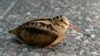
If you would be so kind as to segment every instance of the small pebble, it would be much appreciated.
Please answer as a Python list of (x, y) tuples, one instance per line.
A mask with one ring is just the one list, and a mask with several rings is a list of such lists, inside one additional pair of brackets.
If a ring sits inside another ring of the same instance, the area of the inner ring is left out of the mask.
[(62, 8), (55, 8), (56, 11), (58, 11)]
[(27, 45), (26, 44), (22, 44), (23, 47)]
[(21, 54), (19, 54), (19, 56), (24, 56)]
[(78, 36), (74, 38), (77, 40), (81, 40), (81, 37), (83, 36)]
[(91, 56), (91, 51), (90, 53), (89, 48), (86, 48), (85, 55), (86, 56)]
[(77, 33), (77, 31), (73, 30), (72, 29), (72, 33)]
[(40, 54), (38, 53), (34, 53), (34, 56), (40, 56)]
[[(78, 56), (75, 54), (66, 54), (66, 56)], [(62, 55), (61, 54), (61, 56), (62, 56)]]
[(0, 16), (0, 21), (3, 17), (4, 16)]
[(56, 54), (54, 52), (50, 52), (46, 55), (49, 56), (54, 56)]
[(85, 19), (90, 22), (92, 22), (92, 19), (88, 17)]
[(31, 12), (27, 12), (26, 15), (31, 15)]
[(0, 28), (0, 32), (3, 32), (3, 28)]
[(23, 51), (28, 51), (28, 48), (24, 48)]
[(88, 33), (91, 33), (91, 30), (90, 29), (86, 29), (84, 30)]
[(87, 40), (84, 40), (84, 43), (91, 43)]
[(9, 54), (5, 53), (4, 52), (2, 56), (11, 56)]
[(85, 50), (81, 49), (83, 50), (80, 50), (80, 55), (84, 55), (82, 54), (85, 53)]
[(95, 52), (91, 52), (91, 54), (92, 56), (96, 56), (99, 55), (96, 51)]
[(65, 54), (63, 53), (56, 53), (56, 56), (65, 56)]
[(34, 55), (34, 52), (31, 52), (28, 54), (33, 55)]
[(91, 34), (91, 38), (95, 38), (97, 36), (95, 34)]

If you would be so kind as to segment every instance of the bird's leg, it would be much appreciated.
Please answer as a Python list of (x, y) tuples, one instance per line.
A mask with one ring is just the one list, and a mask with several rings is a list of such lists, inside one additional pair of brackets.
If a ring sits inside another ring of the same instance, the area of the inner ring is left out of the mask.
[(60, 46), (63, 46), (63, 42), (59, 41), (61, 42), (59, 42), (53, 46), (58, 46), (56, 45)]
[(63, 42), (58, 42), (58, 46), (59, 45), (63, 46)]
[(47, 50), (53, 48), (53, 46), (51, 45), (46, 46), (44, 47), (45, 51), (43, 52), (45, 52), (44, 56), (47, 56)]
[(50, 45), (43, 47), (47, 49), (49, 48), (53, 48), (53, 46), (61, 44), (64, 44), (62, 42), (58, 42), (58, 43), (54, 45)]
[(58, 42), (58, 44), (64, 44), (62, 42)]
[(53, 46), (52, 45), (49, 45), (44, 47), (46, 49), (53, 48)]

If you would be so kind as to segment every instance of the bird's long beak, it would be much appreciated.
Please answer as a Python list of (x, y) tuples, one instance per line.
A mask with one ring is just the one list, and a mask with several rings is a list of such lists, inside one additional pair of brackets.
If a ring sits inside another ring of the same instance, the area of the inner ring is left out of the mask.
[(69, 28), (81, 33), (86, 34), (85, 32), (76, 26), (71, 23), (70, 22)]
[(85, 35), (91, 36), (76, 26), (71, 23), (70, 22), (69, 29), (72, 29)]

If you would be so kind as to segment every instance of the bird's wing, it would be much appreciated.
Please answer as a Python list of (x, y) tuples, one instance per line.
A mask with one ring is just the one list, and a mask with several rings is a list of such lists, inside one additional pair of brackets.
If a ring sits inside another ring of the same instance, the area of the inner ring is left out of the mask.
[[(42, 24), (43, 25), (43, 27), (41, 26), (34, 25), (34, 23), (33, 22), (30, 23), (29, 21), (29, 22), (21, 26), (24, 26), (24, 28), (23, 29), (26, 30), (26, 32), (28, 32), (31, 37), (34, 38), (34, 39), (31, 40), (34, 42), (35, 45), (37, 45), (38, 42), (38, 45), (41, 43), (42, 43), (42, 45), (48, 45), (48, 44), (51, 44), (52, 42), (55, 41), (58, 37), (57, 33), (54, 30), (52, 30), (52, 26), (50, 24), (48, 24), (45, 26), (45, 24), (44, 25), (41, 22), (40, 25)], [(46, 26), (49, 26), (51, 29), (48, 28), (45, 28)], [(45, 42), (46, 44), (44, 44)], [(37, 41), (35, 42), (35, 41)], [(29, 24), (28, 23), (29, 23)], [(38, 24), (38, 23), (37, 24)], [(46, 42), (47, 42), (47, 43)], [(36, 44), (35, 43), (36, 43)]]
[(23, 27), (24, 28), (29, 31), (30, 31), (30, 33), (34, 32), (37, 33), (41, 33), (46, 34), (49, 35), (47, 34), (52, 35), (57, 35), (53, 28), (51, 24), (51, 22), (46, 20), (45, 22), (45, 20), (41, 21), (43, 20), (39, 20), (37, 21), (31, 21), (26, 23), (22, 25)]

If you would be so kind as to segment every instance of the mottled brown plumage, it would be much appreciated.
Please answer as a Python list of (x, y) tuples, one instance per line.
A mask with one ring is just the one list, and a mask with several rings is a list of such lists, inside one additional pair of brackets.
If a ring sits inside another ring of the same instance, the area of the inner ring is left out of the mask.
[[(72, 26), (75, 26), (71, 24), (71, 22), (70, 24), (68, 20), (65, 16), (59, 15), (61, 16), (57, 16), (52, 19), (48, 18), (34, 19), (23, 24), (17, 28), (9, 31), (9, 33), (12, 33), (16, 35), (18, 40), (24, 43), (31, 45), (39, 46), (46, 47), (54, 45), (60, 42), (63, 38), (68, 28), (72, 28), (72, 29), (76, 30), (76, 28)], [(79, 31), (83, 33), (82, 31), (78, 29), (77, 31)]]

